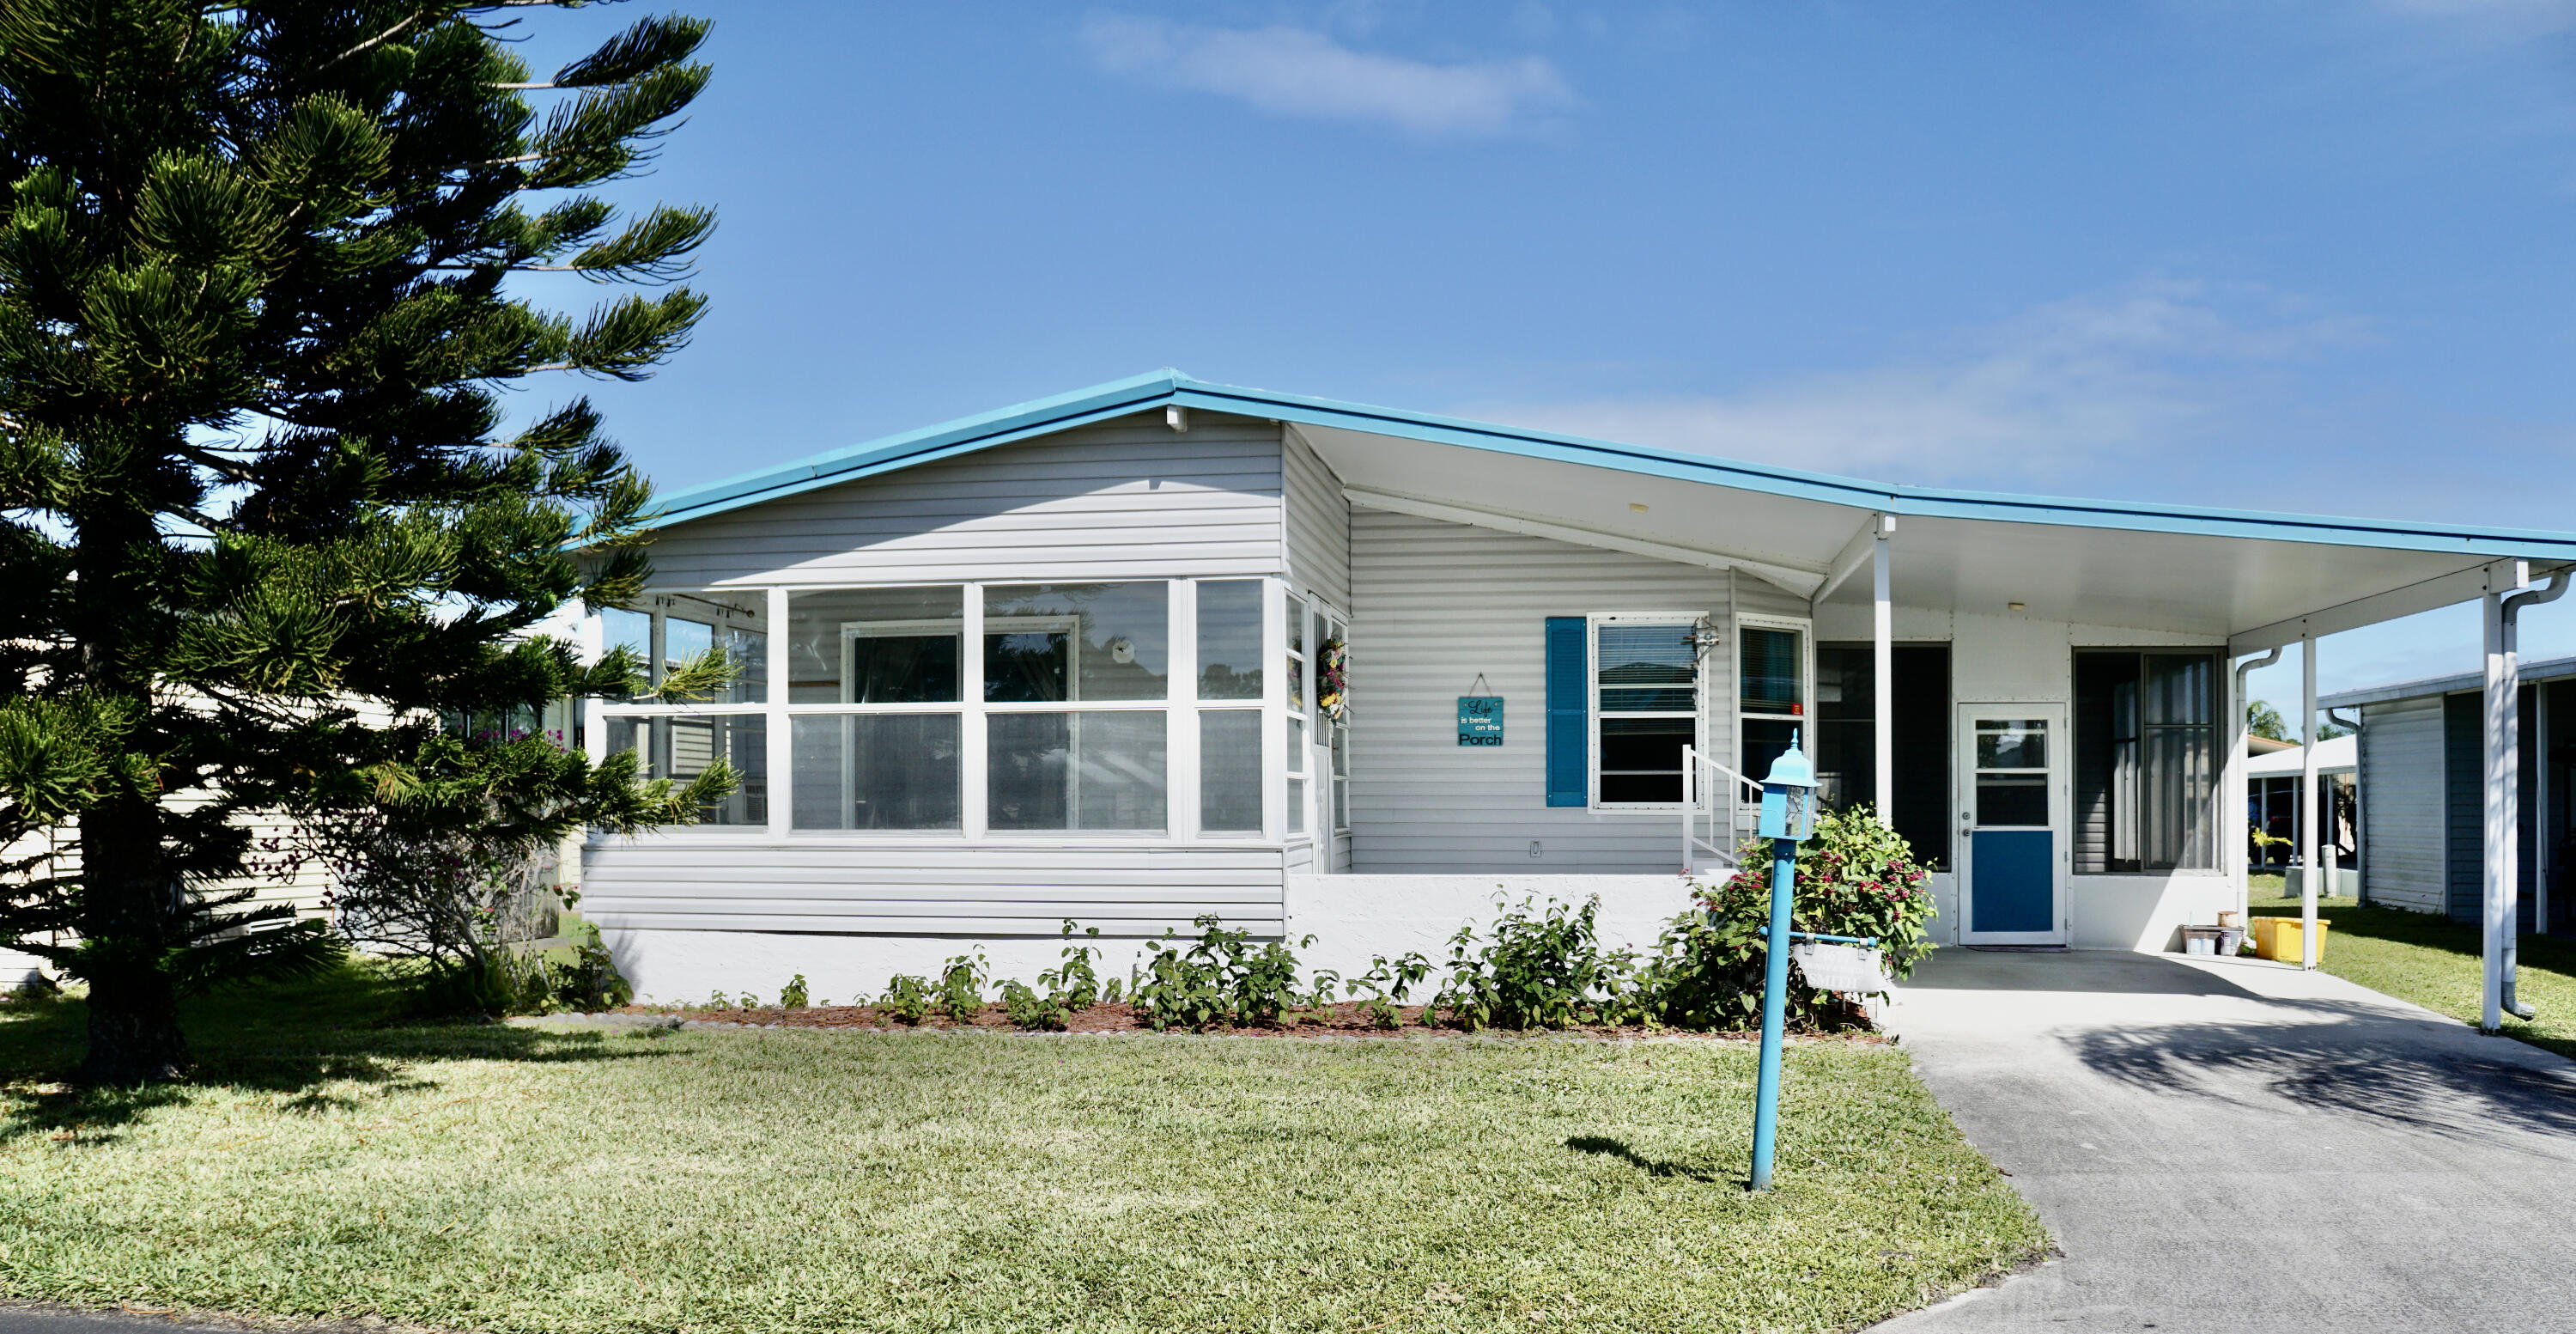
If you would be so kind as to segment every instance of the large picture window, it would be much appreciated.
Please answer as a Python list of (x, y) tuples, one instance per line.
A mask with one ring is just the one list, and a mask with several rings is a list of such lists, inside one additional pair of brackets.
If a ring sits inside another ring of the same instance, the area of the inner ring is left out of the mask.
[(2076, 653), (2074, 870), (2081, 874), (2216, 869), (2218, 657), (2209, 650), (2086, 650)]
[(959, 831), (962, 827), (964, 589), (951, 585), (788, 593), (788, 702), (799, 710), (790, 723), (792, 830)]

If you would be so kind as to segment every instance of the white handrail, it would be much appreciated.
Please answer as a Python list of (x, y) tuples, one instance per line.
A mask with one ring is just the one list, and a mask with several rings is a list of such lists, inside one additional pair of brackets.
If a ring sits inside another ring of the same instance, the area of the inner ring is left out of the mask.
[(1709, 863), (1730, 871), (1739, 866), (1735, 852), (1750, 831), (1751, 818), (1758, 813), (1762, 786), (1689, 746), (1683, 747), (1684, 787), (1682, 809), (1682, 873), (1687, 875)]

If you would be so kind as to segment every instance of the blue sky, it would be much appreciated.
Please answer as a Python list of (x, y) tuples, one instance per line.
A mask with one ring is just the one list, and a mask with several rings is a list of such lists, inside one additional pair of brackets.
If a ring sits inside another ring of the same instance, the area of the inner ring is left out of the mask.
[[(715, 302), (694, 346), (651, 383), (593, 388), (616, 433), (666, 490), (998, 405), (1171, 364), (1201, 378), (1489, 418), (1897, 481), (2575, 530), (2576, 366), (2576, 0), (2353, 0), (2349, 3), (1919, 4), (1227, 3), (854, 5), (763, 2), (684, 6), (714, 19), (712, 89), (628, 199), (711, 203), (723, 218), (696, 282)], [(2475, 613), (2459, 608), (2325, 641), (2319, 671), (2327, 688), (2476, 667)], [(543, 69), (638, 12), (622, 6), (534, 18), (526, 54)], [(2576, 653), (2576, 599), (2529, 613), (2527, 654)], [(2258, 694), (2295, 702), (2295, 656), (2256, 677)]]

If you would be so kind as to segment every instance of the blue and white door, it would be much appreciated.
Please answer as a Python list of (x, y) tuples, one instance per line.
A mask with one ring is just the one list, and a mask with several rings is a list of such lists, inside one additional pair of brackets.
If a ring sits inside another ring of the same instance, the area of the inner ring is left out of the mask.
[(1960, 829), (1958, 860), (1962, 944), (2065, 944), (2067, 937), (2068, 808), (2072, 805), (2067, 767), (2072, 738), (2067, 735), (2063, 703), (1983, 703), (1958, 706)]

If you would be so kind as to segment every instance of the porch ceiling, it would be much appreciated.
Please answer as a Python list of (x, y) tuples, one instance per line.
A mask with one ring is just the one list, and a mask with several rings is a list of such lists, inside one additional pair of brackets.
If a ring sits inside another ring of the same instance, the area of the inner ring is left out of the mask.
[[(2272, 539), (2233, 532), (2142, 530), (2091, 523), (2078, 502), (2030, 502), (2028, 517), (1993, 518), (1924, 513), (1921, 499), (1891, 490), (1878, 506), (1831, 501), (1322, 424), (1299, 424), (1296, 429), (1341, 478), (1353, 502), (1715, 566), (1733, 565), (1802, 597), (1814, 597), (1855, 553), (1865, 553), (1875, 513), (1899, 515), (1891, 550), (1891, 593), (1900, 605), (1958, 613), (2005, 615), (2016, 601), (2031, 618), (2231, 639), (2238, 653), (2296, 640), (2303, 628), (2329, 633), (2475, 597), (2485, 590), (2494, 551), (2381, 546), (2357, 530), (2350, 542)], [(1827, 603), (1867, 603), (1872, 590), (1865, 566), (1825, 590)], [(2535, 574), (2565, 562), (2545, 556), (2531, 563)], [(2051, 509), (2085, 521), (2051, 524)]]

